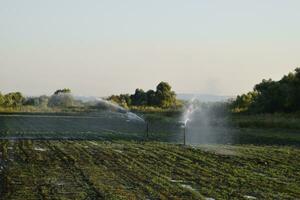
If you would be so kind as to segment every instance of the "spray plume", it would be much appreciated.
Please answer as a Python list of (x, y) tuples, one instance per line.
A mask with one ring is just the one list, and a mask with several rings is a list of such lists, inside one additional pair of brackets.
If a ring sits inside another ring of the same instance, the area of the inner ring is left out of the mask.
[(203, 103), (199, 102), (196, 98), (192, 98), (188, 103), (183, 114), (180, 122), (182, 126), (182, 128), (186, 129), (186, 140), (187, 144), (195, 145), (196, 144), (221, 143), (229, 143), (231, 140), (228, 129), (228, 126), (226, 122), (226, 118), (223, 113), (219, 112), (216, 108), (219, 103)]
[(97, 106), (100, 106), (104, 108), (108, 109), (112, 111), (118, 112), (125, 115), (129, 120), (139, 121), (144, 123), (145, 122), (144, 119), (137, 115), (129, 111), (118, 105), (113, 103), (113, 102), (108, 101), (101, 98), (97, 98)]

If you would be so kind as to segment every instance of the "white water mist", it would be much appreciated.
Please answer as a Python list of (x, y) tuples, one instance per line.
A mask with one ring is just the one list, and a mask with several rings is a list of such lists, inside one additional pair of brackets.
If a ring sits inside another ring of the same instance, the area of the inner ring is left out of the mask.
[(134, 121), (145, 122), (144, 119), (134, 113), (131, 112), (116, 104), (112, 102), (105, 100), (101, 98), (97, 98), (97, 106), (99, 106), (108, 109), (112, 111), (118, 112), (124, 115), (130, 122), (131, 120)]
[(225, 105), (221, 103), (203, 103), (199, 102), (195, 97), (186, 104), (184, 112), (181, 119), (182, 128), (186, 129), (185, 130), (186, 138), (186, 144), (194, 145), (201, 144), (225, 144), (231, 142), (231, 138), (229, 133), (228, 125), (226, 121), (226, 117), (224, 113), (220, 111), (220, 107)]

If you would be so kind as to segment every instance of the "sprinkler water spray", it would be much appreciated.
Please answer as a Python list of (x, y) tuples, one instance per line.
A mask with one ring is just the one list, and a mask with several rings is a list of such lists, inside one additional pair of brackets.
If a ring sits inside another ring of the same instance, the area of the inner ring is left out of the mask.
[(190, 100), (188, 104), (184, 113), (183, 114), (182, 121), (180, 122), (181, 126), (182, 130), (183, 128), (183, 132), (184, 142), (183, 140), (184, 145), (186, 145), (186, 141), (187, 127), (188, 122), (191, 121), (192, 118), (194, 113), (198, 108), (198, 107), (195, 103), (196, 98), (194, 98)]
[(105, 100), (101, 98), (97, 98), (97, 100), (98, 106), (99, 106), (106, 109), (120, 113), (126, 116), (128, 119), (129, 120), (139, 121), (140, 122), (145, 123), (145, 120), (136, 114), (127, 110), (120, 106), (112, 102)]

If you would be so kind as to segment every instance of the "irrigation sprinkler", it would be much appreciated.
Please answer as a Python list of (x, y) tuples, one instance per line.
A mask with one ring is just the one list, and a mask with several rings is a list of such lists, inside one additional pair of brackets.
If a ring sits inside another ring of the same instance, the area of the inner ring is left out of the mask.
[(186, 146), (186, 124), (183, 129), (184, 133), (184, 146)]
[(184, 122), (179, 123), (181, 124), (181, 128), (183, 129), (183, 145), (186, 146), (186, 133), (187, 129), (186, 131), (187, 127), (187, 121), (186, 123)]

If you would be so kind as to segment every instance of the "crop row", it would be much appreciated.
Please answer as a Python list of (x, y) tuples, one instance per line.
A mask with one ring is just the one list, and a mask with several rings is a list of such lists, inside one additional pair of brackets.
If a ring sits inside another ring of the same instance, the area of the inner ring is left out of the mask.
[(261, 199), (291, 199), (300, 198), (300, 149), (291, 147), (238, 146), (206, 145), (199, 148), (186, 147), (164, 143), (150, 142), (67, 141), (57, 141), (19, 140), (15, 141), (1, 140), (1, 168), (0, 177), (1, 181), (0, 194), (4, 199), (118, 199), (198, 199), (206, 197), (218, 199), (240, 199), (251, 196)]

